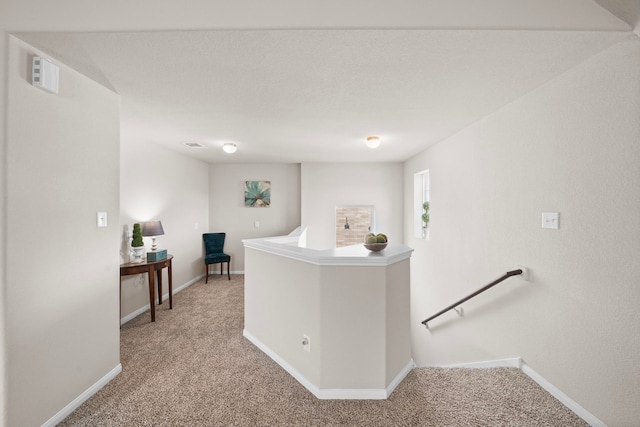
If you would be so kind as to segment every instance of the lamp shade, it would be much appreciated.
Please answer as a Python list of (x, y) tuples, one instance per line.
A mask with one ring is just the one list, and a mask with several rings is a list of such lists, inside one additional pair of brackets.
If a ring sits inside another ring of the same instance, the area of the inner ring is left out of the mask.
[(141, 225), (142, 236), (155, 236), (164, 235), (164, 231), (160, 220), (144, 222)]

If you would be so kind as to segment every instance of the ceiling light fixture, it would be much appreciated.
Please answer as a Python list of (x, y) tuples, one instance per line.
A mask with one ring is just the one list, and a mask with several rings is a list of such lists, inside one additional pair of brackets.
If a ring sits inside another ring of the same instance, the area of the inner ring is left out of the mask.
[(381, 143), (380, 138), (379, 136), (368, 136), (366, 139), (366, 144), (369, 148), (373, 149), (377, 148), (380, 144)]
[(237, 150), (236, 144), (234, 143), (224, 143), (223, 148), (223, 150), (227, 153), (231, 154), (236, 152)]

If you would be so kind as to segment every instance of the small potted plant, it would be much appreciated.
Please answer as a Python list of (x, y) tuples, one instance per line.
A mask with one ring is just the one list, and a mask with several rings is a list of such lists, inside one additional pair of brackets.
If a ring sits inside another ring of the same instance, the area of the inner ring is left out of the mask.
[(144, 244), (141, 229), (140, 223), (135, 223), (133, 226), (132, 240), (131, 244), (134, 255), (134, 262), (142, 262), (142, 257), (144, 249)]
[(429, 211), (430, 206), (428, 201), (425, 201), (422, 206), (424, 211), (422, 215), (422, 219), (423, 223), (422, 230), (423, 237), (426, 237), (428, 234), (428, 227), (430, 218)]

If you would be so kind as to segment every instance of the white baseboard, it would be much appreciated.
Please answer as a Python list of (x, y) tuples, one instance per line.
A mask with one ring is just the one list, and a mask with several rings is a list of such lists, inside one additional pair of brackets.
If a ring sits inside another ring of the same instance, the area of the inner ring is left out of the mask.
[[(244, 270), (237, 270), (239, 271), (234, 270), (230, 270), (230, 273), (228, 274), (235, 275), (242, 275), (244, 274)], [(208, 275), (211, 277), (215, 275), (219, 276), (221, 275), (218, 269), (215, 273), (212, 269), (212, 272)], [(226, 275), (226, 270), (225, 272), (224, 270), (222, 275)], [(204, 278), (204, 274), (200, 277)]]
[(415, 366), (414, 361), (411, 359), (401, 370), (385, 389), (316, 389), (317, 393), (310, 390), (318, 399), (331, 400), (384, 400), (388, 398), (395, 389)]
[[(204, 278), (204, 274), (201, 274), (182, 285), (177, 288), (173, 288), (173, 293), (174, 295), (179, 292), (194, 284), (200, 280)], [(163, 295), (163, 300), (167, 298), (168, 298), (168, 291), (167, 293)]]
[(246, 330), (243, 330), (243, 336), (256, 346), (285, 370), (318, 399), (328, 400), (330, 399), (339, 400), (386, 400), (396, 387), (415, 366), (412, 358), (407, 364), (385, 389), (320, 389), (315, 385), (284, 359), (270, 349), (254, 336)]
[(88, 399), (96, 393), (121, 372), (123, 367), (119, 364), (109, 372), (71, 402), (43, 424), (42, 427), (54, 427), (63, 420)]
[(459, 364), (436, 366), (432, 367), (453, 368), (483, 368), (506, 367), (514, 367), (519, 369), (533, 380), (539, 385), (592, 427), (608, 427), (604, 423), (560, 390), (527, 365), (521, 358), (510, 358), (497, 360)]
[(481, 369), (485, 368), (506, 367), (513, 367), (521, 369), (522, 359), (518, 357), (519, 358), (512, 358), (495, 360), (475, 362), (469, 363), (455, 364), (436, 366), (431, 367), (454, 368), (466, 368)]
[(386, 388), (386, 399), (390, 396), (395, 389), (402, 381), (411, 371), (416, 366), (412, 358), (407, 364), (396, 376), (390, 383)]
[[(150, 304), (146, 304), (146, 305), (125, 316), (120, 320), (120, 324), (123, 325), (134, 318), (141, 314), (145, 313), (146, 311), (150, 310)], [(173, 289), (173, 295), (174, 295), (190, 286), (195, 283), (204, 278), (204, 274), (201, 274), (193, 279), (178, 287)], [(164, 301), (168, 299), (169, 294), (167, 293), (163, 294), (162, 300)]]
[(600, 420), (548, 381), (523, 362), (522, 363), (522, 371), (531, 378), (543, 388), (591, 426), (592, 427), (606, 427), (606, 424)]

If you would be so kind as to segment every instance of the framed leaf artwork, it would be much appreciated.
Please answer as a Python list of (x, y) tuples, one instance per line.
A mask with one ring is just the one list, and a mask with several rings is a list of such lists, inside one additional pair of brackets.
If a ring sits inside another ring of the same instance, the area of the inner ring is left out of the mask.
[(270, 193), (271, 189), (271, 181), (245, 181), (245, 185), (244, 198), (246, 207), (269, 207), (271, 202), (271, 197)]

